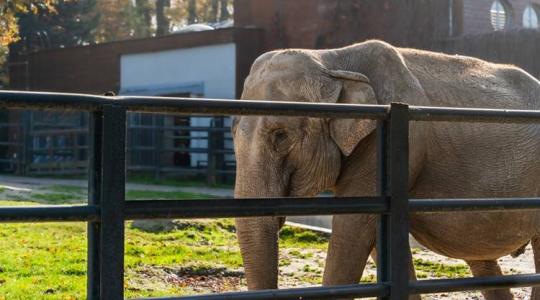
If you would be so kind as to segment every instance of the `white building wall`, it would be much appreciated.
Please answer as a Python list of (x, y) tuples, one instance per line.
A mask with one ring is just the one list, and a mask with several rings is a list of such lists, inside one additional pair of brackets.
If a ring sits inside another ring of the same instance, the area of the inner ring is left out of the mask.
[[(232, 43), (224, 44), (164, 51), (123, 55), (121, 59), (121, 72), (120, 93), (126, 95), (130, 94), (159, 95), (183, 92), (190, 92), (200, 97), (234, 99), (236, 94), (235, 88), (236, 82), (236, 45)], [(192, 117), (191, 126), (209, 126), (210, 118)], [(200, 161), (207, 161), (207, 154), (191, 154), (191, 166), (197, 166)], [(195, 148), (204, 148), (208, 146), (206, 140), (192, 140), (190, 147)], [(191, 137), (206, 136), (207, 132), (192, 132)]]

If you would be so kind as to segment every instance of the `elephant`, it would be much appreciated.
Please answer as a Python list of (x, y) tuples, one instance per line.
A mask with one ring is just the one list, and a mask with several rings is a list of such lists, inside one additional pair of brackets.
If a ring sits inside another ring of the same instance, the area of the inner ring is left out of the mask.
[[(341, 48), (319, 50), (293, 49), (275, 50), (261, 55), (253, 64), (244, 85), (242, 100), (259, 100), (359, 104), (388, 104), (395, 101), (422, 106), (519, 109), (540, 110), (540, 81), (515, 66), (491, 63), (475, 58), (397, 47), (378, 40), (370, 40)], [(376, 121), (361, 119), (334, 119), (280, 116), (235, 116), (232, 127), (237, 164), (234, 197), (310, 197), (329, 190), (337, 196), (376, 196)], [(539, 197), (540, 193), (540, 126), (533, 124), (508, 124), (449, 122), (411, 122), (409, 140), (409, 198)], [(439, 254), (464, 260), (469, 266), (474, 276), (494, 276), (502, 274), (496, 259), (521, 249), (530, 241), (533, 249), (536, 272), (540, 272), (540, 210), (518, 211), (414, 213), (409, 214), (410, 233), (424, 246)], [(322, 285), (354, 284), (359, 282), (368, 257), (375, 247), (377, 216), (369, 214), (334, 215)], [(276, 289), (278, 280), (278, 232), (285, 221), (285, 217), (248, 217), (236, 219), (237, 233), (249, 289)], [(509, 289), (481, 291), (486, 299), (513, 299)], [(540, 299), (540, 290), (535, 288), (531, 299)]]

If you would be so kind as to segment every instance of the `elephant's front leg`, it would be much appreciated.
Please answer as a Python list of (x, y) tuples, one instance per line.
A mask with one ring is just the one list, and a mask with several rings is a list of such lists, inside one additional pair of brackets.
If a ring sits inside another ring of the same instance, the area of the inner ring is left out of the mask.
[(333, 217), (332, 230), (323, 278), (323, 285), (332, 285), (355, 284), (359, 282), (369, 255), (375, 244), (377, 221), (377, 215), (337, 215)]

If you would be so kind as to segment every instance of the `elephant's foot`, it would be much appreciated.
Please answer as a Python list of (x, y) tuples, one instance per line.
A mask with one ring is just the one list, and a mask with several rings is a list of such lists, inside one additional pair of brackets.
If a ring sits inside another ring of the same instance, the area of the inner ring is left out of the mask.
[[(494, 276), (502, 276), (501, 270), (496, 260), (484, 260), (482, 261), (466, 261), (475, 277)], [(515, 299), (509, 289), (498, 289), (496, 290), (482, 290), (481, 292), (486, 300), (510, 300)]]

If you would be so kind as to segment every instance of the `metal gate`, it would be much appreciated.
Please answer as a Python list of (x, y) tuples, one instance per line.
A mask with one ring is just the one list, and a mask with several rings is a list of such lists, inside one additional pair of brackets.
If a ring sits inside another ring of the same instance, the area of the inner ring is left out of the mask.
[[(478, 199), (408, 199), (408, 131), (410, 121), (430, 121), (516, 123), (540, 123), (540, 111), (422, 107), (396, 103), (389, 105), (352, 105), (282, 102), (222, 100), (152, 97), (111, 97), (71, 94), (0, 91), (0, 108), (23, 109), (75, 110), (90, 111), (89, 194), (88, 205), (31, 207), (0, 207), (0, 222), (88, 221), (88, 275), (87, 298), (92, 299), (122, 299), (124, 286), (124, 221), (132, 219), (177, 218), (202, 218), (266, 216), (322, 215), (361, 213), (379, 214), (377, 283), (367, 284), (244, 292), (186, 297), (181, 299), (299, 299), (349, 297), (378, 297), (382, 299), (407, 299), (409, 294), (415, 294), (540, 285), (540, 274), (503, 276), (459, 279), (409, 281), (408, 212), (429, 212), (478, 210), (482, 211), (540, 209), (540, 198)], [(155, 201), (125, 201), (126, 139), (126, 111), (158, 113), (228, 115), (270, 115), (345, 118), (361, 118), (378, 120), (378, 177), (379, 197), (238, 199)]]
[[(192, 126), (190, 118), (167, 115), (138, 113), (127, 113), (127, 170), (133, 173), (150, 175), (157, 179), (170, 176), (205, 179), (208, 184), (229, 183), (234, 176), (235, 163), (230, 130), (223, 117), (206, 117), (207, 125)], [(88, 150), (88, 112), (34, 111), (30, 110), (12, 111), (0, 110), (0, 172), (11, 173), (19, 175), (61, 175), (85, 175), (88, 170), (87, 158)]]

